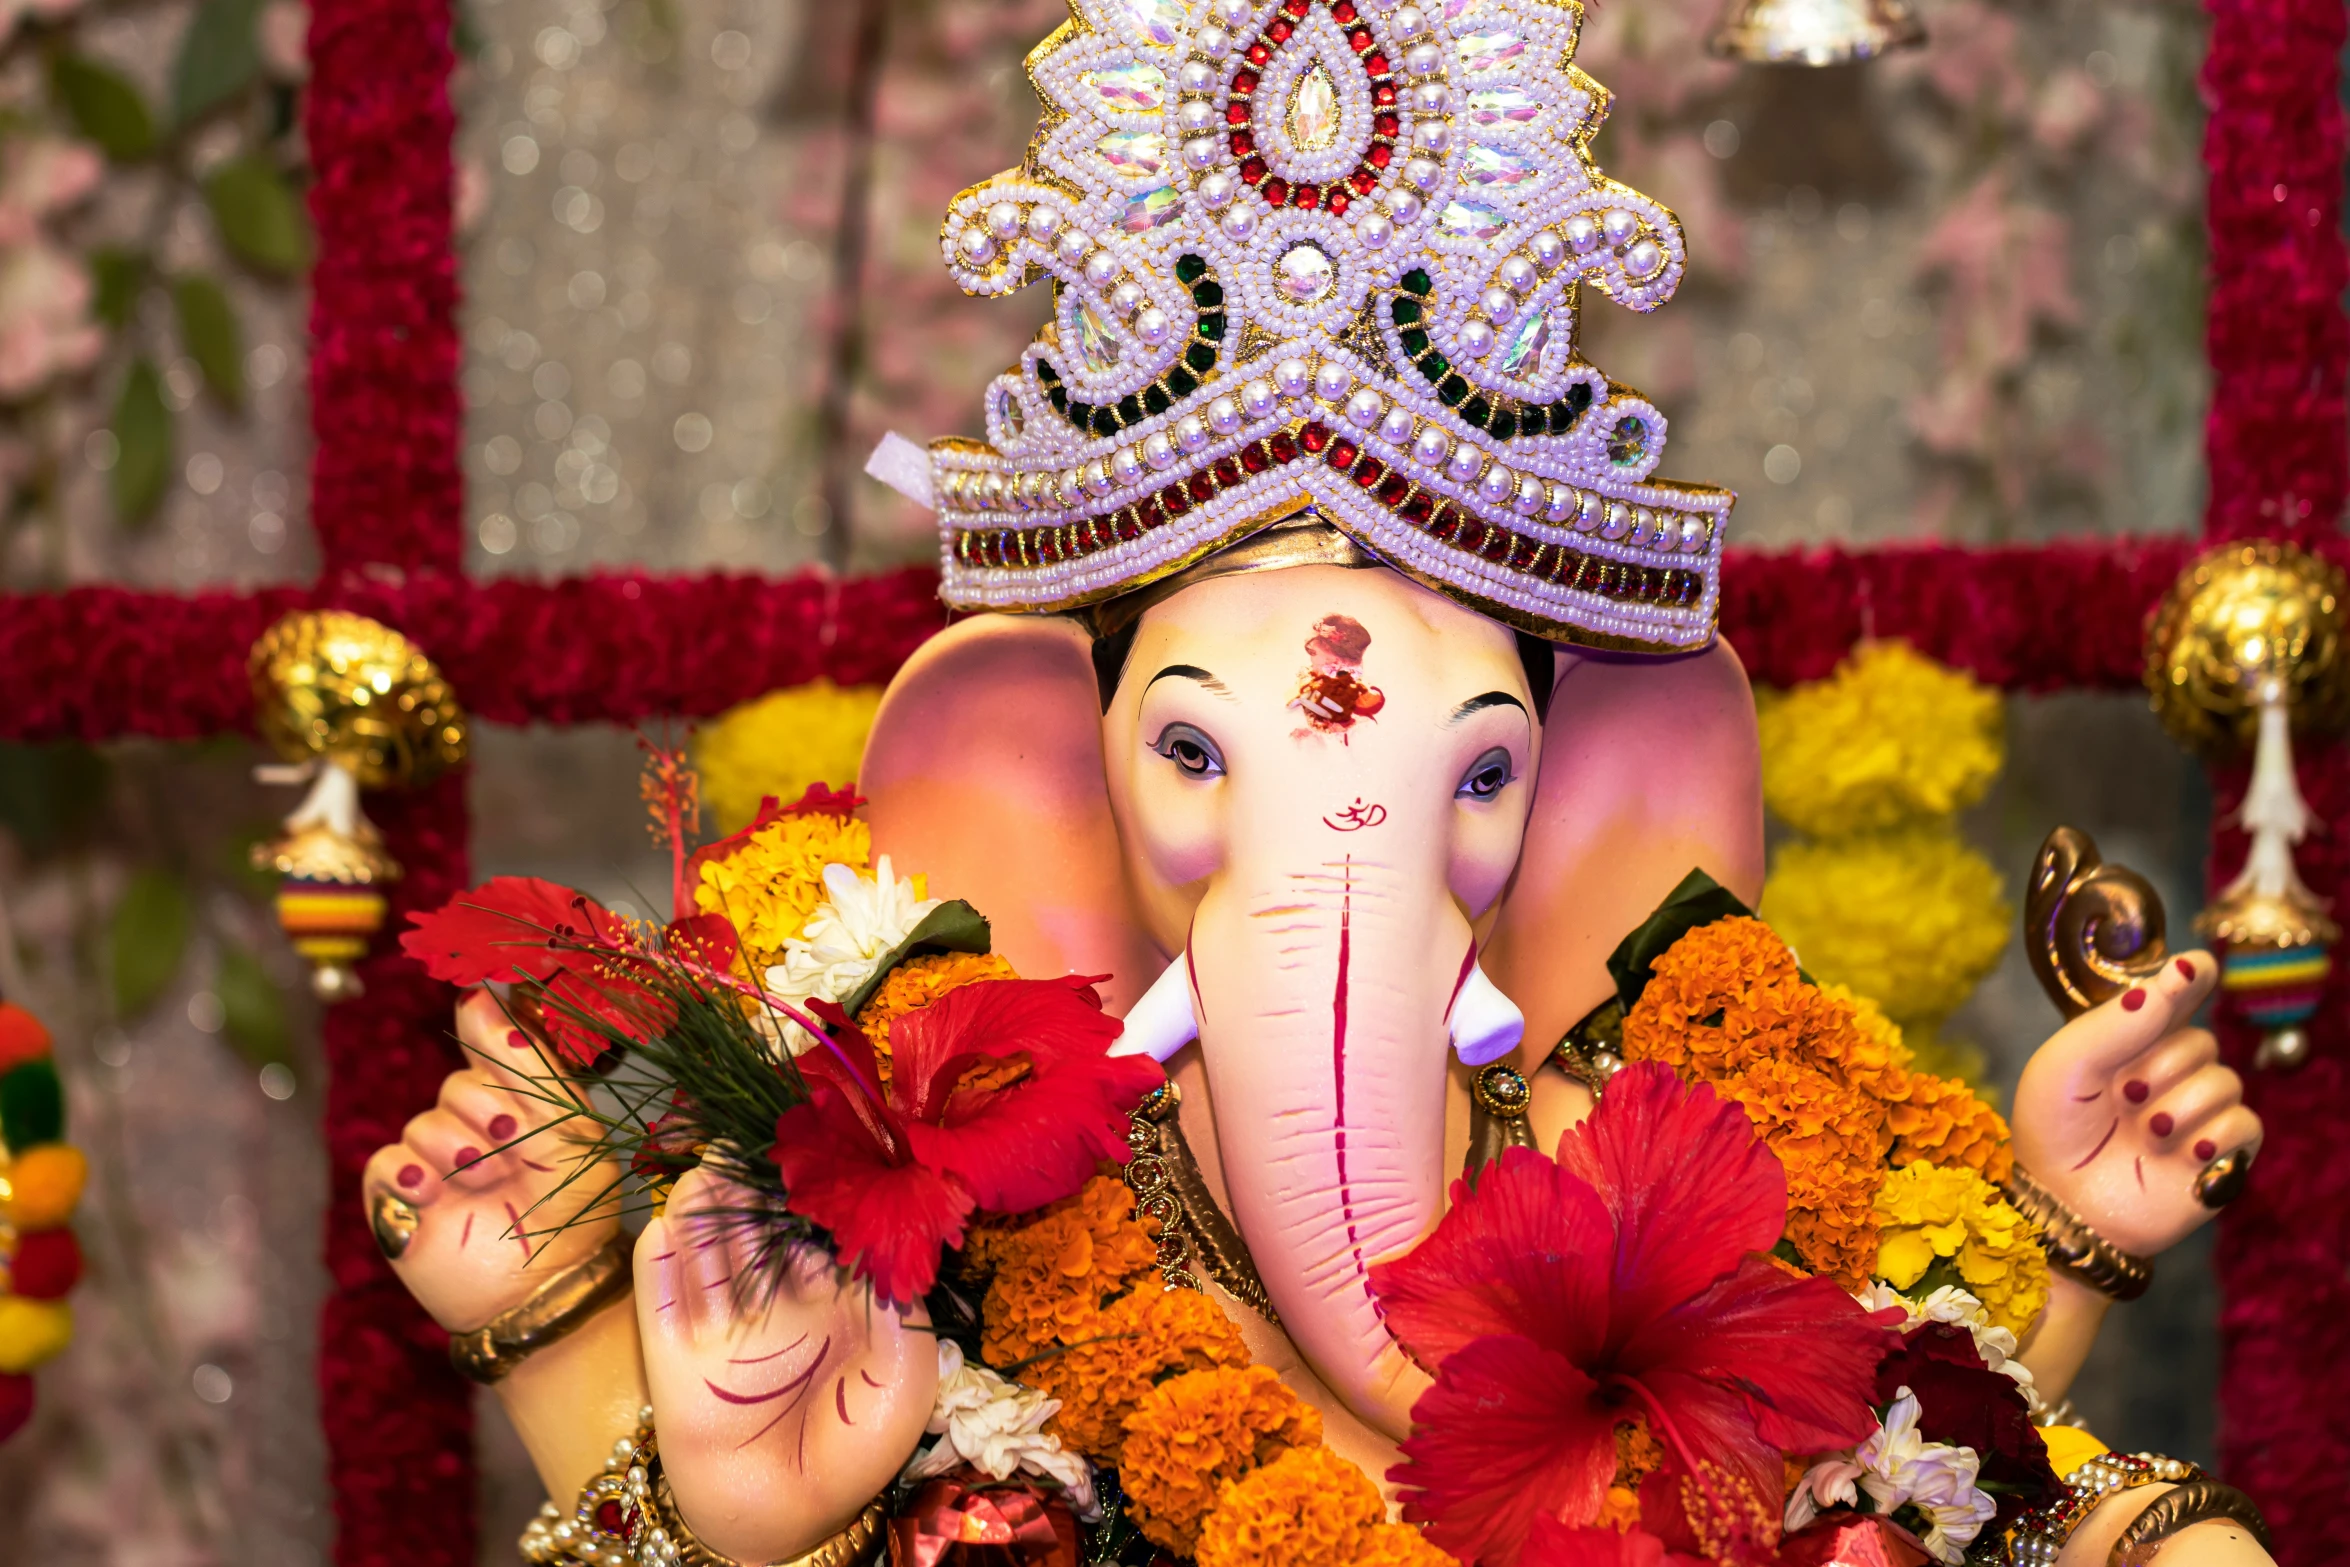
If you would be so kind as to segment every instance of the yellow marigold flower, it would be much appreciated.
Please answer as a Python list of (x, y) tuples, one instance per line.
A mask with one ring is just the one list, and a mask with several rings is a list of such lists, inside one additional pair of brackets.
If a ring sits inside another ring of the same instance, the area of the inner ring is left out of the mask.
[(1818, 979), (1838, 981), (1875, 1000), (1894, 1018), (1940, 1018), (1955, 1010), (2000, 959), (2013, 918), (1996, 869), (1945, 825), (1928, 825), (1823, 842), (1786, 844), (1778, 853), (1763, 895), (1763, 912)]
[(1948, 1168), (1921, 1161), (1904, 1166), (1887, 1179), (1876, 1198), (1882, 1237), (1874, 1275), (1904, 1294), (1913, 1292), (1938, 1264), (1949, 1263), (1959, 1283), (1981, 1300), (1992, 1323), (2023, 1336), (2045, 1305), (2048, 1287), (2047, 1266), (2036, 1229), (1982, 1176), (1967, 1168)]
[(705, 861), (694, 896), (699, 912), (726, 914), (741, 938), (746, 969), (754, 977), (781, 961), (786, 940), (799, 935), (813, 910), (828, 897), (821, 878), (826, 865), (836, 863), (861, 871), (871, 868), (871, 832), (862, 820), (817, 813), (782, 817), (752, 835), (724, 857)]
[(1103, 1307), (1078, 1327), (1064, 1330), (1056, 1350), (1047, 1351), (1020, 1375), (1064, 1405), (1047, 1427), (1070, 1447), (1098, 1461), (1118, 1465), (1127, 1439), (1127, 1420), (1169, 1375), (1248, 1367), (1251, 1358), (1238, 1329), (1213, 1299), (1195, 1290), (1162, 1288), (1153, 1280)]
[(1156, 1278), (1157, 1245), (1154, 1222), (1136, 1218), (1132, 1192), (1115, 1176), (1097, 1176), (1072, 1197), (1018, 1220), (989, 1222), (974, 1228), (964, 1254), (966, 1267), (990, 1281), (982, 1303), (982, 1356), (988, 1364), (1001, 1368), (1092, 1332), (1096, 1316), (1107, 1301)]
[(1381, 1494), (1360, 1468), (1319, 1445), (1295, 1447), (1223, 1487), (1219, 1500), (1200, 1531), (1195, 1558), (1198, 1567), (1352, 1567), (1366, 1559), (1372, 1533), (1386, 1522)]
[(1903, 1098), (1891, 1107), (1891, 1126), (1896, 1136), (1890, 1159), (1898, 1167), (1924, 1160), (1946, 1167), (1961, 1167), (1975, 1171), (1995, 1185), (2005, 1183), (2014, 1166), (2005, 1119), (1963, 1080), (1911, 1073)]
[(1151, 1388), (1128, 1418), (1118, 1475), (1131, 1500), (1135, 1522), (1148, 1539), (1180, 1554), (1191, 1555), (1225, 1485), (1295, 1448), (1317, 1446), (1323, 1437), (1320, 1413), (1297, 1398), (1271, 1369), (1254, 1365), (1192, 1372)]
[(804, 685), (774, 692), (732, 708), (694, 733), (693, 750), (704, 802), (721, 832), (735, 832), (754, 818), (763, 795), (787, 802), (799, 798), (811, 783), (829, 783), (855, 778), (882, 693), (878, 685), (842, 689), (823, 678)]
[(1896, 641), (1862, 643), (1829, 677), (1759, 703), (1765, 803), (1801, 832), (1822, 838), (1891, 828), (1924, 818), (1945, 817), (1980, 800), (2003, 763), (2002, 701), (1998, 693)]

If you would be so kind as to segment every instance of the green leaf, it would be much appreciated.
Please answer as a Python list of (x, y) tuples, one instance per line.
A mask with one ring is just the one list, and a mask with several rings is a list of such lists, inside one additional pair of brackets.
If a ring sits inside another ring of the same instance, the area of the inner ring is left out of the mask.
[(153, 149), (157, 137), (154, 117), (135, 85), (118, 71), (82, 56), (61, 52), (51, 63), (51, 86), (56, 101), (78, 131), (101, 148), (116, 163), (140, 159)]
[(227, 947), (222, 953), (213, 986), (224, 1007), (224, 1034), (243, 1057), (256, 1067), (289, 1060), (291, 1032), (283, 992), (269, 977), (257, 957), (241, 947)]
[(173, 68), (171, 87), (174, 122), (184, 125), (243, 91), (259, 75), (260, 59), (256, 35), (257, 0), (204, 0), (189, 25)]
[(987, 921), (968, 902), (954, 900), (943, 903), (924, 917), (911, 932), (878, 963), (866, 981), (841, 1002), (842, 1010), (854, 1019), (884, 983), (892, 970), (909, 958), (925, 953), (957, 952), (983, 954), (991, 950), (991, 934)]
[(163, 399), (160, 378), (152, 364), (143, 358), (133, 362), (115, 410), (112, 427), (120, 448), (111, 476), (112, 497), (118, 519), (127, 526), (137, 527), (151, 520), (168, 486), (173, 458), (173, 418)]
[(127, 324), (136, 310), (139, 294), (146, 280), (149, 262), (144, 252), (118, 247), (97, 247), (90, 254), (95, 287), (94, 314), (106, 326), (119, 329)]
[(1636, 1004), (1651, 975), (1654, 961), (1692, 930), (1730, 916), (1751, 916), (1753, 911), (1704, 872), (1693, 868), (1650, 916), (1614, 949), (1606, 967), (1616, 984), (1618, 998), (1628, 1013)]
[(311, 237), (298, 201), (279, 171), (262, 156), (247, 153), (218, 165), (204, 180), (204, 194), (224, 242), (237, 257), (257, 269), (276, 274), (298, 274), (311, 263)]
[(189, 273), (175, 279), (173, 291), (181, 342), (217, 398), (231, 409), (241, 406), (243, 393), (241, 329), (232, 304), (221, 284), (207, 274)]
[(127, 1020), (144, 1013), (178, 974), (185, 956), (193, 918), (188, 891), (178, 879), (152, 867), (134, 874), (115, 909), (110, 932), (113, 992), (117, 1017)]
[(40, 744), (0, 743), (0, 828), (6, 828), (26, 855), (37, 859), (62, 846), (81, 840), (104, 806), (108, 788), (107, 764), (100, 752), (79, 743)]

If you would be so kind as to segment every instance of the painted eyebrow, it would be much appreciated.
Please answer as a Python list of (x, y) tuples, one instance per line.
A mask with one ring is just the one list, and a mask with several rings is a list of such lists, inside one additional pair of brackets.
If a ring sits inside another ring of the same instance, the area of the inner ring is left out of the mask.
[(1201, 667), (1187, 664), (1173, 664), (1163, 668), (1146, 683), (1145, 691), (1161, 680), (1172, 677), (1184, 678), (1194, 680), (1207, 689), (1220, 695), (1231, 695), (1228, 687), (1210, 672)]
[(1456, 725), (1475, 713), (1490, 708), (1503, 706), (1516, 707), (1522, 714), (1526, 711), (1524, 703), (1513, 695), (1496, 689), (1471, 698), (1459, 705), (1447, 719), (1447, 726)]

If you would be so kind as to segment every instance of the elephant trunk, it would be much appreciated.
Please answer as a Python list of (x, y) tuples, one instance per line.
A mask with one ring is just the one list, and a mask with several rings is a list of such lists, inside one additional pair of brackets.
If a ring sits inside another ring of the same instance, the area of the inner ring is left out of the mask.
[[(1471, 931), (1448, 892), (1440, 849), (1397, 832), (1348, 836), (1310, 828), (1235, 854), (1202, 902), (1192, 929), (1188, 963), (1232, 1211), (1286, 1330), (1322, 1380), (1365, 1422), (1399, 1439), (1409, 1431), (1409, 1406), (1426, 1382), (1388, 1335), (1368, 1287), (1369, 1265), (1418, 1242), (1438, 1221), (1447, 1184), (1443, 1158), (1449, 1011), (1470, 974)], [(1326, 851), (1301, 865), (1300, 843)]]

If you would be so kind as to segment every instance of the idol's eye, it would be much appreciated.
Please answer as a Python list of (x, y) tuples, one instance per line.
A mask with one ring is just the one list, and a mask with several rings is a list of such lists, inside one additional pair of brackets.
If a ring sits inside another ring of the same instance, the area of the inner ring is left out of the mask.
[(1467, 771), (1456, 792), (1457, 797), (1482, 801), (1492, 800), (1512, 781), (1511, 760), (1506, 748), (1495, 747), (1480, 755)]
[(1149, 747), (1157, 754), (1169, 760), (1187, 777), (1201, 779), (1222, 776), (1225, 771), (1224, 761), (1215, 742), (1197, 728), (1185, 723), (1172, 723), (1164, 729)]

